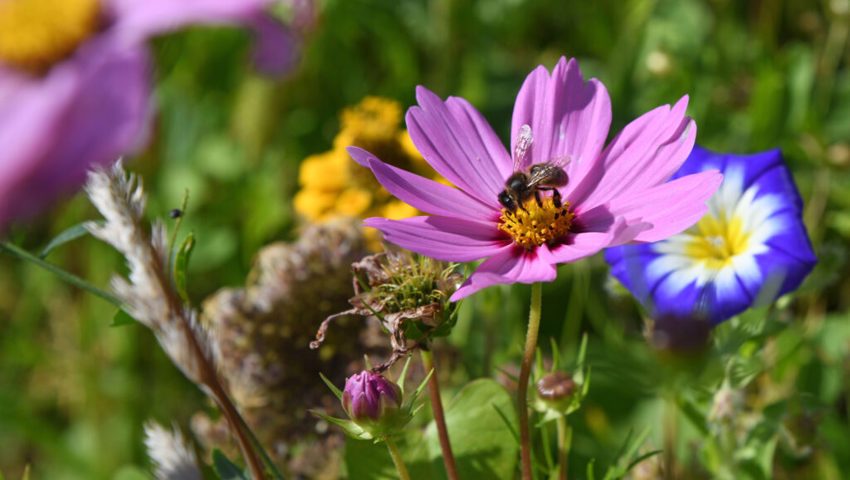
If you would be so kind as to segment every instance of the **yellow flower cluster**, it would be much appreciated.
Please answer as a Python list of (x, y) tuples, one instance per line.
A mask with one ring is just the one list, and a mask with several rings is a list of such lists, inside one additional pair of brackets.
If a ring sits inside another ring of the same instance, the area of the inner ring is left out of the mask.
[(312, 223), (323, 223), (342, 216), (362, 218), (372, 216), (377, 216), (394, 219), (406, 218), (418, 214), (417, 210), (391, 196), (374, 178), (369, 170), (355, 163), (344, 149), (353, 145), (369, 151), (385, 162), (406, 170), (414, 171), (428, 177), (434, 177), (434, 173), (416, 150), (406, 131), (401, 128), (402, 112), (400, 104), (394, 100), (369, 96), (355, 106), (347, 108), (340, 115), (340, 131), (334, 140), (332, 150), (307, 157), (301, 164), (299, 175), (300, 189), (293, 200), (296, 212)]

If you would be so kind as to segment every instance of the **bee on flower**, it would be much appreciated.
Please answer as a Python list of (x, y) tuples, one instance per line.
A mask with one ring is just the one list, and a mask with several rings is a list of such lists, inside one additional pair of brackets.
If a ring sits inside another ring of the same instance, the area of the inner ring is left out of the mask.
[(462, 262), (485, 259), (450, 299), (454, 302), (490, 285), (553, 281), (558, 264), (576, 261), (611, 246), (658, 241), (692, 226), (707, 210), (705, 203), (717, 188), (722, 177), (716, 170), (670, 179), (692, 150), (696, 133), (695, 123), (685, 115), (687, 96), (671, 106), (658, 107), (633, 121), (605, 147), (611, 119), (610, 99), (604, 85), (594, 78), (585, 82), (576, 61), (562, 58), (551, 73), (541, 65), (528, 76), (516, 99), (511, 129), (511, 155), (479, 112), (463, 98), (451, 97), (444, 101), (422, 86), (415, 90), (419, 105), (408, 110), (405, 120), (413, 143), (424, 158), (450, 185), (437, 182), (379, 160), (379, 154), (354, 146), (347, 149), (356, 162), (370, 169), (380, 183), (397, 198), (429, 215), (398, 220), (376, 217), (367, 219), (364, 224), (382, 231), (386, 240), (418, 253), (443, 261)]

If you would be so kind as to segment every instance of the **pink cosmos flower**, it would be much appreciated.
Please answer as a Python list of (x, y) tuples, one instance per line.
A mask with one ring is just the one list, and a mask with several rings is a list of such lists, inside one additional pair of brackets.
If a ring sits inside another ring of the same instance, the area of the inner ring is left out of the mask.
[[(611, 246), (658, 241), (687, 229), (707, 212), (706, 200), (717, 190), (723, 176), (715, 170), (689, 175), (667, 182), (689, 155), (696, 136), (696, 125), (685, 113), (688, 98), (651, 110), (630, 123), (605, 147), (611, 119), (610, 99), (603, 84), (594, 78), (585, 83), (576, 61), (562, 58), (551, 74), (542, 66), (535, 69), (521, 87), (514, 108), (511, 132), (511, 156), (482, 115), (463, 98), (451, 97), (445, 101), (421, 86), (416, 89), (418, 104), (407, 111), (406, 122), (413, 143), (432, 167), (457, 188), (430, 180), (386, 164), (362, 149), (351, 147), (347, 150), (356, 162), (371, 169), (380, 183), (397, 198), (430, 215), (397, 220), (370, 217), (364, 224), (382, 231), (388, 241), (427, 256), (446, 261), (464, 262), (487, 258), (451, 297), (454, 302), (490, 285), (552, 281), (556, 276), (556, 264), (576, 261)], [(557, 189), (561, 202), (549, 191), (539, 192), (540, 202), (532, 196), (519, 207), (510, 210), (498, 201), (517, 162), (521, 171), (546, 161), (562, 166), (569, 180)]]
[(0, 146), (0, 230), (12, 219), (24, 218), (39, 212), (59, 195), (73, 191), (81, 184), (90, 166), (112, 162), (121, 155), (131, 153), (143, 144), (147, 125), (151, 117), (152, 65), (150, 52), (145, 41), (152, 36), (195, 23), (250, 25), (256, 36), (255, 61), (264, 72), (283, 73), (292, 62), (294, 37), (282, 24), (266, 14), (265, 10), (275, 0), (0, 0)]

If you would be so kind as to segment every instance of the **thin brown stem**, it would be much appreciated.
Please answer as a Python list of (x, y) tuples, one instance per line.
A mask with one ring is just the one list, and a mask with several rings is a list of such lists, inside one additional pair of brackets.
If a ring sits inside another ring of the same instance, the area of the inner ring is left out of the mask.
[(184, 318), (182, 325), (186, 337), (193, 354), (198, 361), (201, 383), (206, 386), (210, 395), (217, 403), (226, 419), (253, 476), (257, 480), (262, 480), (266, 478), (265, 472), (266, 470), (250, 439), (246, 435), (242, 427), (247, 425), (230, 398), (213, 366), (209, 362), (192, 330)]
[(531, 367), (536, 348), (540, 322), (542, 298), (542, 284), (538, 282), (533, 284), (528, 328), (525, 346), (518, 383), (518, 389), (517, 393), (520, 435), (522, 476), (523, 480), (532, 480), (532, 463), (531, 444), (527, 400), (528, 384)]
[(433, 372), (428, 382), (428, 387), (434, 419), (436, 424), (446, 472), (449, 480), (459, 480), (457, 466), (452, 451), (445, 420), (435, 366), (433, 352), (424, 348), (420, 348), (422, 361), (426, 372)]

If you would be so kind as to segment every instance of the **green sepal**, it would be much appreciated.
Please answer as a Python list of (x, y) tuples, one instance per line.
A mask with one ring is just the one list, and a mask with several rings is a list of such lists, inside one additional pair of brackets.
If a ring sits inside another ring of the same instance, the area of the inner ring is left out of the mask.
[(355, 439), (362, 440), (370, 440), (381, 441), (386, 436), (378, 436), (371, 434), (351, 420), (336, 418), (314, 410), (308, 410), (313, 414), (329, 422), (342, 428), (347, 435)]
[(342, 400), (342, 391), (339, 390), (324, 374), (320, 372), (319, 374), (321, 378), (328, 387), (335, 395), (341, 402)]
[(399, 386), (402, 396), (404, 396), (404, 386), (409, 365), (412, 357), (408, 356), (405, 362), (402, 370), (395, 383)]
[(417, 388), (412, 396), (404, 402), (403, 409), (410, 409), (413, 403), (423, 391), (427, 383), (435, 371), (432, 369), (426, 376), (421, 383)]

